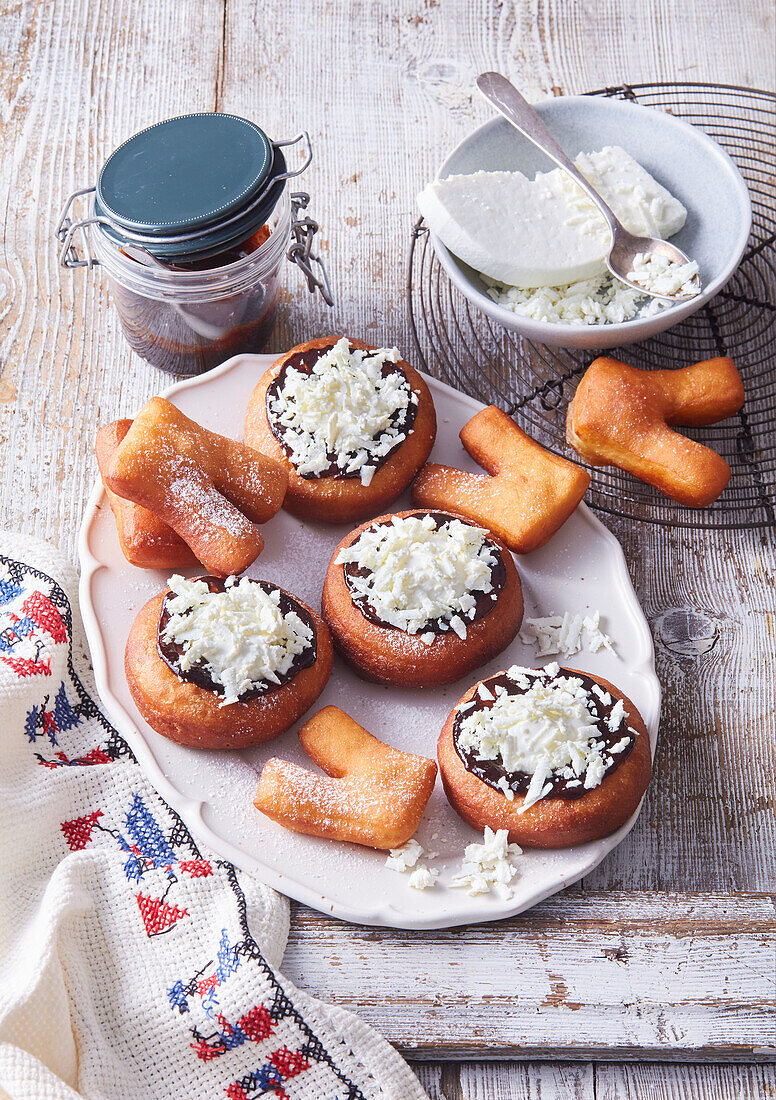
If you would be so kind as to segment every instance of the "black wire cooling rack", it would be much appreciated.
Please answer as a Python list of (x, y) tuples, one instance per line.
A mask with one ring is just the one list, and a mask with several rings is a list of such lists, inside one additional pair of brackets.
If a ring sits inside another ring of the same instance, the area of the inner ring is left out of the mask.
[[(627, 347), (619, 356), (637, 367), (672, 367), (719, 355), (731, 355), (742, 375), (747, 396), (739, 416), (707, 429), (685, 431), (722, 454), (733, 469), (730, 484), (717, 502), (704, 510), (692, 510), (670, 501), (651, 487), (614, 468), (592, 468), (592, 483), (586, 499), (595, 509), (614, 515), (673, 526), (714, 529), (766, 528), (776, 526), (776, 133), (776, 94), (742, 87), (699, 83), (654, 83), (604, 88), (587, 94), (626, 99), (668, 111), (701, 128), (727, 150), (740, 169), (752, 196), (753, 230), (740, 267), (726, 287), (698, 313), (648, 341)], [(565, 412), (577, 382), (596, 353), (552, 348), (525, 340), (494, 322), (468, 303), (451, 283), (434, 254), (422, 219), (413, 230), (407, 277), (409, 315), (417, 352), (427, 372), (487, 402), (503, 406), (539, 442), (579, 462), (578, 456), (565, 444)]]

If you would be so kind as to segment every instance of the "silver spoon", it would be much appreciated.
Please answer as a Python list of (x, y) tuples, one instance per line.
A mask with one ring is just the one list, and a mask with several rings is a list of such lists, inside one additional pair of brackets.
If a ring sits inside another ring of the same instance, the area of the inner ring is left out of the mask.
[(690, 263), (689, 258), (673, 244), (657, 238), (635, 236), (624, 228), (608, 205), (557, 143), (544, 122), (512, 84), (501, 73), (487, 72), (478, 76), (477, 85), (484, 97), (521, 133), (566, 171), (595, 203), (609, 226), (612, 236), (610, 249), (605, 261), (610, 272), (621, 281), (639, 292), (661, 300), (675, 303), (687, 301), (697, 296), (701, 289), (701, 278), (696, 275), (693, 281), (696, 288), (691, 294), (669, 295), (654, 292), (629, 278), (637, 255), (662, 256), (678, 264)]

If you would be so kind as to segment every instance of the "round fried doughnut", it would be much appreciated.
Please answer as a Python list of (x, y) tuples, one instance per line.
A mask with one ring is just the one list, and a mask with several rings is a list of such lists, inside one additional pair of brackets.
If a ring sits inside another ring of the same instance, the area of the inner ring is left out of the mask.
[(492, 608), (480, 618), (466, 624), (466, 638), (461, 638), (453, 629), (437, 634), (429, 646), (421, 640), (422, 631), (412, 634), (391, 625), (381, 625), (368, 618), (353, 600), (345, 576), (344, 566), (335, 562), (341, 550), (351, 545), (368, 528), (396, 518), (430, 515), (449, 517), (472, 527), (478, 526), (452, 512), (423, 509), (415, 509), (377, 517), (364, 523), (349, 533), (336, 547), (327, 569), (322, 596), (322, 613), (331, 630), (338, 651), (364, 679), (382, 683), (414, 687), (422, 687), (452, 683), (496, 656), (514, 639), (522, 621), (523, 601), (521, 584), (511, 553), (491, 531), (485, 531), (486, 538), (498, 551), (504, 566), (505, 581)]
[[(302, 343), (279, 358), (261, 377), (250, 398), (246, 414), (244, 435), (245, 443), (282, 464), (287, 471), (289, 480), (284, 506), (289, 512), (302, 518), (333, 524), (355, 522), (386, 509), (407, 488), (430, 454), (436, 435), (436, 416), (431, 394), (422, 376), (402, 358), (394, 364), (403, 372), (417, 398), (415, 420), (405, 439), (377, 468), (368, 486), (363, 485), (359, 476), (334, 475), (317, 477), (304, 477), (297, 473), (286, 449), (273, 432), (267, 416), (267, 391), (288, 361), (297, 356), (319, 349), (327, 350), (336, 344), (336, 338), (326, 336)], [(359, 340), (349, 338), (350, 348), (371, 351), (379, 350)]]
[(474, 697), (480, 682), (474, 684), (458, 702), (446, 721), (438, 741), (437, 753), (441, 776), (448, 801), (462, 819), (481, 833), (487, 825), (494, 830), (507, 829), (510, 841), (525, 847), (551, 849), (571, 846), (607, 836), (626, 822), (638, 807), (651, 778), (651, 756), (649, 735), (641, 715), (631, 700), (606, 679), (570, 668), (561, 668), (561, 672), (589, 677), (614, 699), (623, 701), (628, 724), (636, 733), (635, 743), (626, 758), (603, 778), (600, 784), (576, 798), (544, 797), (519, 814), (525, 797), (516, 793), (512, 801), (467, 769), (455, 745), (453, 727), (458, 708)]
[(316, 656), (313, 664), (298, 671), (290, 680), (261, 694), (220, 707), (221, 695), (177, 675), (157, 651), (157, 635), (163, 603), (168, 591), (163, 591), (147, 602), (139, 612), (130, 631), (125, 650), (125, 673), (133, 700), (143, 718), (157, 732), (175, 742), (191, 747), (209, 749), (230, 749), (267, 742), (289, 728), (307, 711), (325, 687), (332, 670), (333, 650), (329, 630), (320, 617), (296, 597), (289, 597), (309, 614), (315, 629)]

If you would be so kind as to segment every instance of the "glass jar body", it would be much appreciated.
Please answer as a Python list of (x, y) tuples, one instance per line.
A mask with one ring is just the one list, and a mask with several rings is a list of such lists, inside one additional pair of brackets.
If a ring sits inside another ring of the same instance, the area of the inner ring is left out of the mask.
[(93, 235), (95, 257), (108, 276), (111, 295), (127, 341), (140, 356), (159, 368), (180, 375), (194, 375), (210, 369), (232, 356), (244, 352), (261, 352), (266, 346), (273, 326), (281, 273), (291, 234), (291, 204), (286, 187), (263, 228), (267, 238), (247, 255), (239, 255), (240, 249), (191, 265), (182, 257), (178, 266), (139, 262), (96, 226)]

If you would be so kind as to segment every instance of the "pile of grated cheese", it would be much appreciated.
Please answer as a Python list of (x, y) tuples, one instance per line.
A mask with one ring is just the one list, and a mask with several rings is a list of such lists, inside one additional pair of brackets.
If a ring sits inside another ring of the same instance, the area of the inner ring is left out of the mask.
[[(483, 530), (454, 518), (438, 526), (430, 515), (393, 518), (391, 522), (368, 528), (349, 546), (340, 551), (336, 559), (337, 564), (352, 564), (367, 571), (364, 576), (348, 575), (347, 581), (354, 598), (364, 601), (382, 621), (415, 636), (433, 622), (443, 631), (451, 629), (463, 639), (467, 632), (466, 624), (476, 613), (476, 593), (492, 593), (492, 568), (498, 563), (494, 549)], [(433, 631), (419, 634), (424, 644), (431, 645), (435, 636)]]
[(567, 612), (562, 616), (548, 616), (536, 618), (525, 618), (521, 624), (520, 639), (523, 644), (536, 644), (539, 656), (561, 654), (565, 656), (572, 656), (581, 651), (584, 642), (592, 653), (596, 653), (605, 648), (611, 653), (615, 652), (612, 640), (600, 627), (600, 612), (596, 610), (589, 617)]
[(301, 476), (320, 476), (334, 463), (342, 474), (359, 476), (364, 487), (369, 485), (381, 460), (407, 437), (393, 422), (399, 412), (418, 402), (404, 373), (394, 371), (383, 377), (383, 364), (399, 362), (400, 354), (396, 348), (367, 351), (351, 348), (345, 336), (317, 360), (309, 374), (292, 367), (286, 370), (283, 386), (267, 406), (271, 424), (282, 431), (291, 462)]
[(697, 262), (691, 261), (683, 264), (658, 254), (649, 255), (644, 253), (635, 255), (633, 269), (628, 272), (628, 278), (651, 292), (671, 296), (681, 295), (694, 296), (700, 293), (698, 280), (699, 270)]
[[(608, 751), (601, 740), (595, 717), (588, 708), (589, 695), (581, 679), (564, 673), (553, 663), (540, 670), (512, 666), (507, 674), (522, 690), (522, 694), (510, 695), (501, 684), (496, 686), (493, 706), (488, 709), (471, 709), (471, 703), (459, 706), (458, 745), (466, 752), (472, 752), (482, 760), (500, 760), (506, 772), (522, 772), (531, 777), (520, 813), (551, 793), (552, 784), (547, 782), (553, 773), (562, 777), (570, 787), (582, 785), (586, 790), (600, 785), (607, 767), (603, 753), (620, 753), (631, 743), (622, 700), (617, 700), (606, 722), (611, 733), (623, 732), (624, 736)], [(606, 706), (612, 702), (611, 696), (603, 692), (600, 697)], [(505, 782), (502, 788), (507, 798), (515, 797)]]
[(506, 286), (482, 275), (489, 297), (497, 304), (521, 316), (547, 323), (579, 326), (622, 323), (638, 318), (650, 317), (670, 307), (670, 303), (660, 301), (631, 288), (608, 272), (603, 274), (563, 286), (528, 289)]
[(288, 672), (296, 656), (310, 646), (313, 640), (313, 630), (294, 612), (282, 613), (279, 606), (280, 594), (278, 590), (265, 591), (262, 585), (245, 578), (227, 578), (224, 592), (211, 592), (204, 580), (189, 580), (174, 574), (167, 583), (173, 595), (167, 599), (166, 608), (170, 616), (162, 636), (184, 648), (179, 664), (183, 672), (204, 661), (213, 680), (225, 689), (220, 707), (238, 702), (241, 695), (261, 685), (268, 687), (280, 683), (279, 677)]

